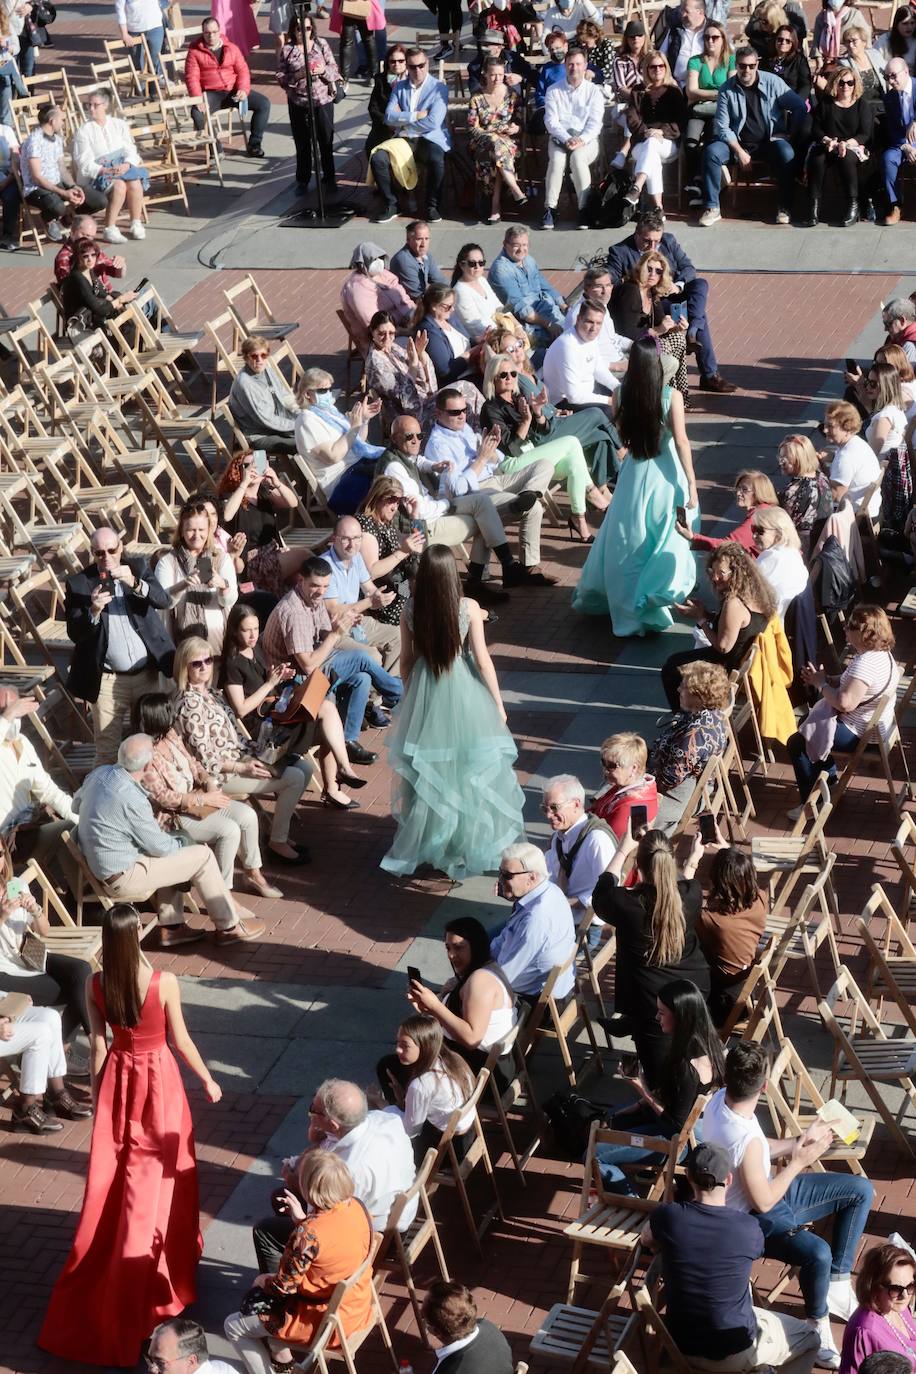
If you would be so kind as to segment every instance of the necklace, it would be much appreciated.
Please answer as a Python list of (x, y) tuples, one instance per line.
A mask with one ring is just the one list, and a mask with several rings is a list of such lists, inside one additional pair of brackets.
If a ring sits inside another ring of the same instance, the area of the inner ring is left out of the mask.
[(897, 1341), (908, 1353), (912, 1357), (916, 1357), (916, 1342), (906, 1323), (902, 1313), (895, 1313), (899, 1322), (899, 1326), (893, 1322), (888, 1314), (881, 1313), (881, 1318), (893, 1333)]

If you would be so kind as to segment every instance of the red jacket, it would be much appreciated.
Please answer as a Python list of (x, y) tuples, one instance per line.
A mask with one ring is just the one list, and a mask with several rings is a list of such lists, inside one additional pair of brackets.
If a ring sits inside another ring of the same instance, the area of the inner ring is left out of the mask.
[(612, 788), (595, 799), (589, 808), (590, 812), (604, 821), (610, 828), (618, 840), (622, 839), (628, 828), (631, 807), (635, 804), (641, 804), (647, 807), (647, 818), (649, 825), (655, 820), (658, 809), (658, 801), (656, 781), (652, 775), (646, 773), (641, 780), (624, 788)]
[(192, 44), (188, 51), (185, 68), (185, 83), (190, 96), (198, 96), (206, 91), (241, 92), (248, 95), (251, 88), (251, 77), (249, 68), (239, 48), (229, 40), (224, 38), (219, 60), (201, 37)]

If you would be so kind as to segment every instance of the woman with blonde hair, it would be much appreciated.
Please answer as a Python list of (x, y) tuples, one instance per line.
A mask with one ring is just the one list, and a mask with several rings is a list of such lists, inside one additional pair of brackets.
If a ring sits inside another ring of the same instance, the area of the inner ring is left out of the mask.
[(384, 590), (395, 592), (395, 600), (371, 613), (383, 624), (398, 625), (425, 542), (424, 532), (412, 525), (405, 529), (400, 526), (398, 515), (404, 491), (400, 483), (392, 477), (383, 476), (375, 478), (356, 515), (363, 532), (361, 554), (373, 582)]
[(736, 477), (734, 491), (736, 505), (747, 513), (741, 523), (726, 536), (722, 538), (693, 533), (686, 525), (678, 525), (678, 530), (682, 537), (690, 539), (691, 549), (711, 551), (727, 543), (734, 543), (739, 545), (753, 557), (756, 553), (752, 530), (753, 519), (756, 512), (763, 507), (776, 506), (778, 498), (770, 478), (763, 471), (750, 469), (740, 471)]
[[(745, 28), (745, 38), (758, 54), (762, 62), (769, 63), (776, 55), (775, 36), (778, 31), (791, 23), (790, 17), (782, 4), (777, 0), (763, 0), (753, 10)], [(806, 28), (801, 37), (806, 36)]]
[(687, 100), (672, 76), (667, 58), (656, 50), (648, 50), (641, 64), (644, 86), (632, 91), (626, 114), (627, 124), (631, 139), (630, 154), (634, 169), (634, 177), (625, 199), (634, 206), (638, 204), (644, 188), (654, 206), (661, 209), (663, 204), (663, 165), (677, 159), (681, 139), (687, 120)]
[(820, 197), (828, 164), (836, 168), (846, 199), (846, 208), (841, 223), (846, 228), (858, 223), (860, 184), (870, 184), (873, 175), (870, 148), (873, 139), (874, 119), (871, 105), (863, 96), (862, 81), (855, 67), (837, 66), (826, 78), (824, 90), (819, 95), (813, 118), (813, 136), (807, 159), (807, 168), (810, 205), (805, 227), (815, 227), (819, 221)]
[[(643, 1076), (650, 1089), (658, 1086), (659, 1074), (667, 1054), (668, 1039), (657, 1021), (657, 998), (662, 989), (677, 977), (689, 980), (705, 995), (710, 991), (710, 972), (695, 931), (702, 908), (702, 886), (695, 880), (680, 880), (671, 841), (660, 829), (650, 829), (637, 838), (630, 833), (624, 837), (606, 873), (599, 878), (593, 892), (592, 903), (596, 916), (616, 929), (617, 947), (615, 1014), (628, 1018)], [(635, 848), (637, 884), (629, 888), (621, 886), (621, 875)]]
[(808, 571), (802, 555), (800, 538), (789, 516), (778, 507), (769, 507), (756, 511), (751, 529), (758, 552), (756, 568), (769, 585), (776, 599), (776, 612), (782, 621), (791, 602), (805, 591), (808, 584)]
[(209, 511), (203, 501), (187, 503), (179, 513), (171, 550), (160, 558), (155, 567), (154, 577), (170, 594), (170, 609), (167, 613), (173, 637), (176, 641), (189, 632), (204, 635), (214, 653), (219, 654), (222, 649), (227, 615), (238, 598), (237, 578), (233, 559), (215, 544)]
[(601, 766), (606, 785), (594, 798), (587, 809), (608, 825), (618, 840), (627, 832), (632, 805), (644, 805), (647, 810), (647, 819), (650, 825), (654, 822), (658, 809), (657, 787), (654, 777), (646, 771), (648, 752), (647, 744), (641, 736), (632, 732), (621, 732), (608, 737), (600, 747)]
[(658, 800), (657, 828), (670, 834), (679, 821), (697, 780), (712, 757), (723, 754), (728, 742), (726, 717), (731, 698), (729, 679), (724, 667), (712, 662), (700, 660), (684, 664), (681, 669), (677, 700), (678, 708), (671, 719), (659, 731), (650, 749), (647, 767), (656, 780)]
[(790, 479), (778, 499), (798, 532), (806, 553), (809, 546), (813, 524), (827, 518), (833, 512), (833, 500), (829, 480), (821, 468), (817, 453), (810, 439), (806, 435), (792, 434), (783, 439), (778, 446), (778, 464), (781, 472)]
[(671, 709), (677, 709), (682, 667), (700, 660), (720, 664), (728, 672), (740, 665), (752, 643), (766, 627), (776, 610), (776, 596), (746, 551), (735, 543), (726, 543), (712, 553), (707, 561), (707, 572), (711, 584), (720, 599), (720, 608), (714, 613), (693, 597), (677, 608), (688, 618), (696, 622), (702, 647), (670, 655), (662, 668), (662, 681)]
[(676, 362), (674, 385), (686, 400), (688, 396), (686, 361), (686, 334), (690, 324), (686, 317), (676, 319), (671, 315), (670, 299), (675, 293), (668, 260), (656, 250), (647, 250), (635, 263), (628, 276), (614, 287), (609, 306), (615, 329), (624, 337), (634, 340), (647, 336), (656, 340), (659, 351), (673, 357)]
[[(224, 1333), (236, 1346), (251, 1374), (267, 1374), (298, 1366), (290, 1346), (301, 1352), (312, 1344), (337, 1284), (354, 1276), (373, 1251), (374, 1237), (368, 1211), (355, 1194), (353, 1177), (345, 1161), (338, 1154), (322, 1148), (310, 1148), (300, 1155), (296, 1191), (287, 1186), (278, 1197), (279, 1208), (295, 1223), (275, 1274), (259, 1274), (244, 1301), (241, 1310), (225, 1318)], [(349, 1290), (336, 1313), (345, 1337), (366, 1328), (373, 1308), (371, 1266), (367, 1268), (358, 1282)]]

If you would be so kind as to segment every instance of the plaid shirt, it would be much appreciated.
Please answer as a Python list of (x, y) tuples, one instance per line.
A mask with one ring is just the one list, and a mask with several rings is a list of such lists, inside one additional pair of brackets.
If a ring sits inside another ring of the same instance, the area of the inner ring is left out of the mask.
[[(93, 276), (100, 281), (107, 292), (112, 290), (109, 274), (113, 276), (123, 276), (123, 269), (116, 268), (113, 260), (99, 248), (96, 266), (93, 270)], [(73, 244), (69, 241), (62, 245), (55, 257), (53, 267), (55, 279), (59, 285), (70, 275), (72, 268), (74, 251)]]
[(323, 601), (313, 608), (306, 603), (296, 587), (284, 595), (270, 614), (259, 642), (269, 666), (288, 663), (295, 654), (310, 655), (321, 640), (332, 628), (328, 613)]

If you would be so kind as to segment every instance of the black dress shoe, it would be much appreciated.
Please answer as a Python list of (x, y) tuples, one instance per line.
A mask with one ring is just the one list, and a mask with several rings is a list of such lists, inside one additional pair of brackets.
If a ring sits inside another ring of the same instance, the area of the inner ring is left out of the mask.
[(338, 782), (354, 788), (361, 788), (367, 785), (368, 780), (353, 774), (338, 772)]
[(291, 846), (297, 851), (295, 858), (280, 854), (268, 846), (267, 852), (272, 864), (283, 866), (296, 867), (311, 863), (311, 855), (306, 846), (300, 845)]
[(556, 585), (557, 579), (548, 576), (536, 568), (523, 567), (520, 581), (520, 585), (525, 586), (536, 586), (547, 587)]
[(358, 742), (347, 742), (347, 754), (351, 763), (368, 766), (377, 761), (378, 755), (364, 747)]
[(531, 510), (540, 498), (536, 491), (524, 491), (514, 498), (505, 508), (506, 515), (511, 519), (519, 518)]
[(49, 1093), (45, 1093), (44, 1106), (45, 1112), (53, 1112), (57, 1117), (72, 1120), (87, 1119), (92, 1117), (93, 1113), (92, 1107), (88, 1104), (79, 1102), (66, 1090), (55, 1095)]

